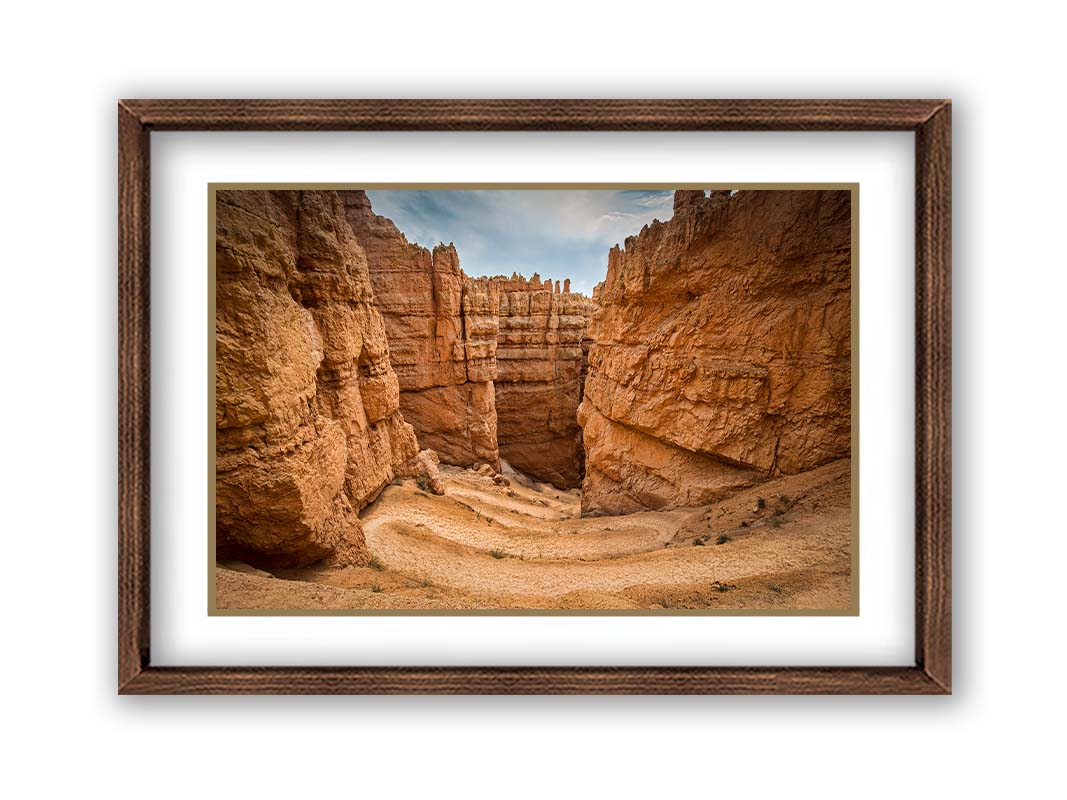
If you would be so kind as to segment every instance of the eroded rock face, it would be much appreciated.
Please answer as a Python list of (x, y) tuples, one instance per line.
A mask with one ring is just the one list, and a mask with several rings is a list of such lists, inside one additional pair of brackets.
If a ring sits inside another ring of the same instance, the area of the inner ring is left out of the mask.
[(724, 192), (678, 191), (671, 221), (654, 223), (610, 252), (607, 277), (593, 295), (600, 307), (590, 327), (592, 346), (583, 402), (578, 417), (584, 429), (586, 476), (583, 485), (583, 514), (624, 513), (713, 502), (738, 489), (768, 477), (804, 471), (849, 454), (851, 425), (851, 347), (850, 194), (846, 191), (756, 191)]
[(219, 191), (216, 208), (216, 526), (219, 553), (234, 553), (250, 563), (277, 566), (304, 564), (328, 557), (339, 563), (365, 564), (367, 557), (357, 513), (400, 471), (412, 472), (417, 449), (415, 434), (400, 413), (397, 377), (389, 363), (385, 326), (374, 304), (366, 257), (347, 223), (343, 204), (337, 193), (313, 191)]
[(496, 412), (493, 381), (496, 370), (497, 301), (487, 279), (469, 279), (460, 268), (458, 255), (453, 245), (438, 245), (432, 252), (408, 241), (390, 220), (374, 213), (365, 191), (341, 191), (348, 221), (367, 256), (376, 305), (384, 318), (392, 366), (400, 383), (400, 405), (406, 420), (414, 426), (420, 445), (435, 450), (443, 462), (464, 466), (480, 463), (498, 464)]
[(497, 371), (495, 382), (498, 438), (501, 457), (519, 471), (563, 489), (578, 486), (582, 481), (584, 456), (581, 431), (577, 419), (577, 409), (581, 400), (585, 366), (583, 343), (594, 306), (590, 298), (569, 291), (569, 279), (561, 293), (558, 281), (542, 280), (536, 273), (529, 281), (517, 275), (490, 279), (499, 296), (499, 326), (496, 351)]

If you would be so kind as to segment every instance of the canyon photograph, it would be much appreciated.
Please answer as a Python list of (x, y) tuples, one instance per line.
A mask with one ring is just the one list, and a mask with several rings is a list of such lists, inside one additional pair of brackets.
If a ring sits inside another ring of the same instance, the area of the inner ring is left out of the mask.
[(210, 190), (213, 428), (209, 436), (215, 526), (209, 532), (210, 614), (271, 613), (857, 613), (854, 445), (854, 234), (858, 212), (854, 187), (798, 188), (596, 187), (553, 188), (217, 187)]

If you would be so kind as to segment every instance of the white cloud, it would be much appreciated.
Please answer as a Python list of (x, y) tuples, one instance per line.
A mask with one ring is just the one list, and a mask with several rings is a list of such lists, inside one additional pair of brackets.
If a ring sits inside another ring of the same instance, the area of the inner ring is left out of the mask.
[(570, 190), (454, 190), (400, 191), (374, 190), (369, 193), (376, 212), (392, 219), (410, 240), (431, 248), (437, 241), (455, 242), (464, 269), (469, 275), (522, 273), (529, 277), (533, 272), (556, 279), (572, 278), (572, 288), (587, 293), (604, 277), (609, 247), (638, 232), (654, 218), (666, 220), (673, 214), (673, 193), (660, 191)]

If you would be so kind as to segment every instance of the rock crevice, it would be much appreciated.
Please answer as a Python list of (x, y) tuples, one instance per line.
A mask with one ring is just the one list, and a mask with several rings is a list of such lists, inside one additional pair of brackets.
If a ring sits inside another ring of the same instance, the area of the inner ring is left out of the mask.
[(365, 191), (341, 192), (348, 220), (367, 257), (377, 307), (384, 318), (392, 364), (399, 381), (401, 411), (415, 431), (421, 446), (435, 449), (443, 463), (464, 466), (486, 463), (498, 469), (500, 456), (517, 469), (563, 489), (580, 485), (583, 472), (583, 454), (577, 417), (588, 346), (583, 346), (593, 303), (587, 297), (570, 291), (570, 282), (500, 276), (472, 278), (463, 273), (455, 246), (439, 244), (432, 251), (408, 241), (391, 220), (374, 213)]
[(347, 220), (366, 253), (376, 304), (382, 315), (389, 344), (389, 357), (400, 388), (400, 407), (406, 420), (413, 426), (421, 446), (434, 449), (444, 463), (465, 466), (482, 463), (498, 466), (495, 396), (494, 392), (497, 316), (496, 299), (486, 279), (471, 279), (462, 272), (455, 246), (439, 244), (432, 251), (408, 241), (391, 220), (375, 214), (365, 191), (341, 191)]
[(582, 294), (570, 292), (569, 279), (560, 292), (560, 284), (535, 274), (528, 280), (513, 273), (512, 278), (492, 277), (490, 286), (498, 293), (499, 321), (497, 340), (497, 373), (495, 383), (498, 439), (501, 457), (518, 470), (563, 489), (579, 486), (584, 474), (584, 453), (577, 411), (582, 395), (586, 363), (588, 322), (595, 305)]

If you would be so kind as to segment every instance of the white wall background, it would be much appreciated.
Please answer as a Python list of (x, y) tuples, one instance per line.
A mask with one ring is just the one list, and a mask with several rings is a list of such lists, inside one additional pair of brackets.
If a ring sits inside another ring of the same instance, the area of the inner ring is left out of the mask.
[[(2, 228), (3, 476), (4, 730), (3, 782), (19, 787), (12, 796), (57, 796), (98, 787), (115, 796), (302, 795), (517, 797), (718, 795), (728, 797), (928, 796), (934, 794), (1042, 796), (1054, 791), (1062, 745), (1063, 565), (1067, 535), (1063, 460), (1064, 183), (1061, 23), (1051, 5), (1021, 2), (997, 13), (930, 3), (613, 3), (590, 9), (573, 2), (526, 4), (438, 2), (379, 4), (260, 3), (16, 4), (5, 10)], [(955, 502), (956, 694), (950, 698), (214, 698), (119, 698), (115, 696), (115, 99), (124, 96), (285, 96), (951, 97), (955, 104)]]

